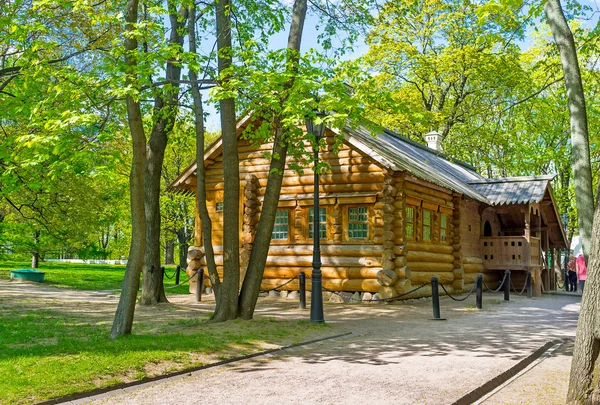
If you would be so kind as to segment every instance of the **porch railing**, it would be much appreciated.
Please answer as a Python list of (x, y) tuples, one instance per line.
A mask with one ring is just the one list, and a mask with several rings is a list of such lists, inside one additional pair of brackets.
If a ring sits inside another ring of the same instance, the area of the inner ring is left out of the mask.
[(515, 269), (513, 270), (526, 269), (532, 266), (541, 266), (540, 247), (540, 238), (531, 237), (529, 244), (524, 236), (504, 236), (502, 237), (484, 237), (480, 238), (483, 265), (485, 269)]

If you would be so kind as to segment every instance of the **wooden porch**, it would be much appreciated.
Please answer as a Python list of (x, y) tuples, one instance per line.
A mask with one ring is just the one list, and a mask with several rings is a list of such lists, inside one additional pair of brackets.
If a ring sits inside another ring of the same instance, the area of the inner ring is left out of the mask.
[(484, 270), (531, 270), (537, 267), (541, 267), (543, 263), (540, 245), (540, 238), (534, 237), (530, 237), (529, 243), (525, 236), (500, 236), (498, 237), (481, 237), (480, 240), (483, 263)]

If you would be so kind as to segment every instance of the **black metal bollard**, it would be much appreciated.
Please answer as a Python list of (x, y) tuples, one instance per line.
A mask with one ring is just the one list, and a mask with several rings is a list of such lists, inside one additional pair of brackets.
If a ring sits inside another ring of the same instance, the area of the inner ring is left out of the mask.
[(478, 309), (482, 309), (483, 281), (483, 276), (482, 274), (478, 274), (476, 280), (476, 308)]
[(175, 285), (179, 285), (180, 276), (181, 266), (179, 265), (178, 264), (176, 268), (175, 279)]
[(505, 272), (504, 291), (504, 301), (509, 301), (510, 299), (510, 294), (511, 278), (511, 274), (510, 270), (506, 270)]
[(300, 309), (306, 309), (306, 278), (305, 274), (302, 270), (299, 274), (299, 291)]
[(159, 269), (161, 269), (161, 276), (164, 281), (165, 273), (166, 275), (165, 267), (163, 266)]
[(438, 278), (434, 276), (431, 280), (432, 296), (433, 313), (433, 317), (432, 320), (445, 320), (445, 318), (441, 318), (440, 308), (439, 295), (439, 289)]
[(201, 302), (202, 291), (203, 287), (203, 279), (204, 273), (202, 268), (201, 268), (197, 270), (197, 281), (196, 296), (196, 300), (197, 302)]
[(527, 293), (527, 297), (530, 298), (532, 298), (532, 283), (531, 272), (527, 270), (526, 277)]

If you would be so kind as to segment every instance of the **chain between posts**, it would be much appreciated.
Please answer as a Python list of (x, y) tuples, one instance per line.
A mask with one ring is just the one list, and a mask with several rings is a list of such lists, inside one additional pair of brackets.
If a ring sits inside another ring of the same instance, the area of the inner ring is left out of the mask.
[(511, 279), (511, 286), (514, 293), (518, 295), (522, 295), (527, 288), (527, 285), (528, 279), (530, 276), (529, 272), (528, 274), (527, 272), (525, 282), (522, 290), (520, 291), (522, 292), (517, 292), (517, 291), (514, 286)]
[(196, 271), (192, 276), (188, 277), (188, 279), (178, 284), (172, 286), (164, 287), (166, 289), (170, 289), (178, 287), (185, 284), (198, 275), (198, 271)]
[(280, 288), (287, 285), (298, 278), (299, 277), (295, 277), (276, 287), (269, 290), (262, 290), (262, 292), (266, 292), (275, 291)]
[(173, 279), (175, 277), (176, 269), (174, 272), (170, 277), (168, 275), (165, 267), (161, 267), (162, 273), (163, 271), (163, 276), (167, 278), (168, 279)]
[(497, 289), (493, 290), (485, 283), (485, 280), (483, 280), (483, 284), (487, 289), (486, 291), (494, 292), (498, 292), (503, 287), (506, 280), (507, 274), (508, 273), (505, 273), (503, 278), (502, 281)]
[(389, 298), (381, 299), (374, 299), (364, 300), (351, 297), (342, 297), (341, 292), (330, 290), (325, 287), (323, 287), (324, 290), (333, 294), (349, 300), (366, 303), (369, 302), (389, 302), (393, 301), (417, 291), (426, 286), (430, 284), (430, 282), (427, 282), (405, 293), (395, 296)]
[(449, 293), (446, 289), (443, 284), (439, 284), (444, 292), (453, 300), (456, 301), (464, 301), (468, 298), (469, 298), (471, 294), (475, 291), (477, 284), (476, 282), (475, 282), (472, 287), (472, 288), (468, 294), (464, 297), (459, 299), (460, 298), (456, 298)]

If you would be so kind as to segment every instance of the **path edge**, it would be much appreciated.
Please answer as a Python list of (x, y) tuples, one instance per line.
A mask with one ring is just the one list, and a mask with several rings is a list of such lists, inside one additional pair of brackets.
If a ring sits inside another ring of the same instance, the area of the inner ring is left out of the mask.
[(546, 343), (505, 371), (478, 387), (474, 389), (455, 401), (450, 404), (452, 405), (469, 405), (479, 400), (515, 376), (540, 357), (552, 347), (562, 342), (558, 340), (554, 340), (546, 342)]
[(349, 336), (354, 332), (347, 332), (341, 334), (320, 338), (262, 351), (247, 355), (234, 357), (230, 359), (222, 360), (217, 362), (189, 368), (178, 371), (147, 378), (126, 383), (122, 383), (112, 386), (104, 388), (98, 388), (71, 394), (35, 403), (34, 405), (48, 405), (61, 404), (84, 399), (94, 400), (96, 396), (100, 397), (109, 396), (111, 393), (144, 385), (149, 385), (163, 381), (189, 375), (196, 372), (262, 356), (278, 353), (287, 350), (325, 341), (332, 340)]

